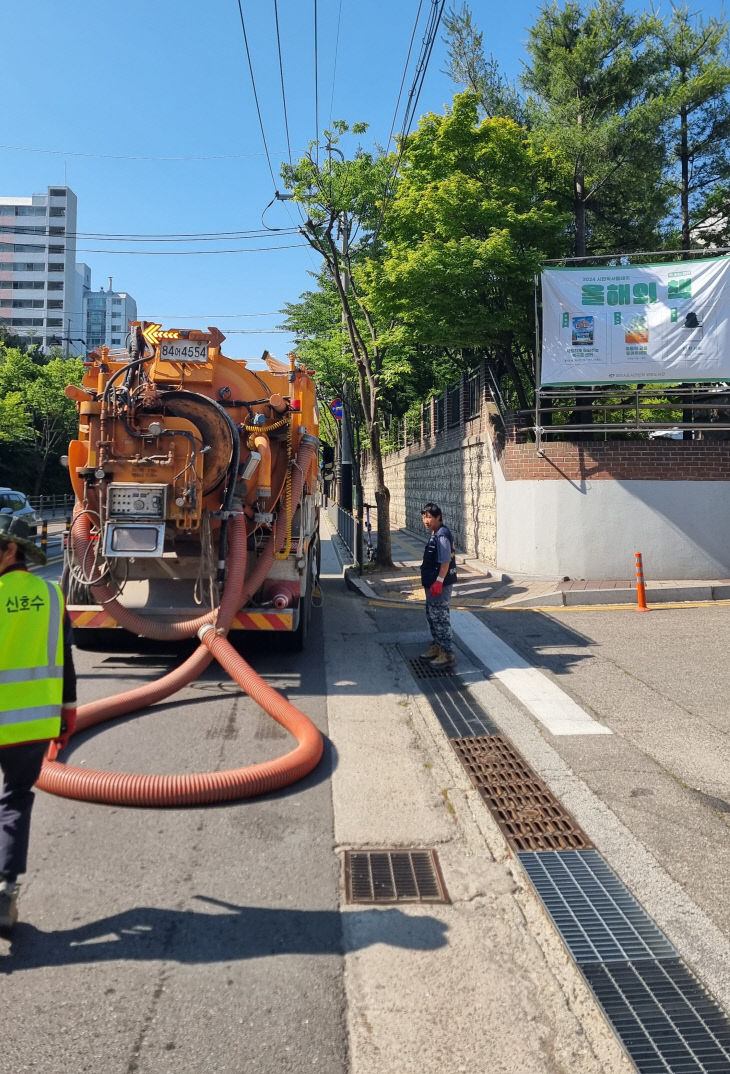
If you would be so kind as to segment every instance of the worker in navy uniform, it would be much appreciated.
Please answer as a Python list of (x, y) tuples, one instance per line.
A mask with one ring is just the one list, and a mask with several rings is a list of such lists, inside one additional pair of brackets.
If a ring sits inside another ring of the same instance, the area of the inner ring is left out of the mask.
[(438, 504), (429, 501), (422, 509), (422, 520), (429, 533), (429, 538), (426, 544), (421, 569), (421, 582), (425, 589), (426, 603), (426, 614), (433, 641), (431, 646), (420, 656), (429, 662), (432, 667), (447, 669), (455, 664), (449, 608), (453, 583), (457, 579), (452, 532), (443, 524), (442, 512)]
[(49, 741), (55, 740), (64, 748), (76, 724), (76, 678), (71, 648), (71, 630), (60, 587), (27, 570), (27, 560), (42, 565), (47, 561), (44, 553), (37, 547), (26, 521), (9, 515), (0, 515), (0, 776), (0, 929), (11, 929), (18, 917), (18, 877), (26, 871), (35, 782), (38, 778)]

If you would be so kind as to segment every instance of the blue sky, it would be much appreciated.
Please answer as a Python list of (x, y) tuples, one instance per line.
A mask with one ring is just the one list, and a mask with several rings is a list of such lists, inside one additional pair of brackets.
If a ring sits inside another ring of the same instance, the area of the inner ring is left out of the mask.
[[(134, 242), (77, 240), (77, 259), (91, 266), (93, 288), (109, 285), (134, 295), (140, 318), (163, 321), (167, 327), (219, 327), (228, 336), (224, 349), (231, 357), (258, 359), (265, 348), (282, 358), (293, 344), (289, 335), (272, 333), (282, 317), (277, 311), (310, 286), (317, 259), (293, 232), (260, 234), (262, 214), (275, 189), (264, 152), (244, 44), (238, 1), (128, 0), (123, 4), (38, 0), (29, 8), (14, 0), (15, 29), (7, 9), (2, 19), (7, 39), (19, 46), (2, 50), (6, 105), (0, 135), (0, 194), (14, 196), (44, 193), (48, 185), (67, 183), (78, 196), (78, 231), (120, 235), (176, 234), (253, 231), (258, 234), (209, 242)], [(321, 130), (332, 117), (371, 124), (362, 144), (388, 141), (419, 3), (413, 0), (277, 0), (291, 153), (296, 159), (316, 136), (316, 98)], [(241, 0), (265, 134), (275, 177), (287, 151), (273, 0)], [(490, 50), (511, 79), (518, 75), (528, 29), (539, 5), (520, 1), (498, 6), (475, 0), (470, 4)], [(443, 111), (455, 89), (443, 73), (445, 49), (441, 33), (433, 51), (417, 111)], [(293, 206), (277, 203), (264, 215), (267, 226), (289, 228), (298, 219)], [(423, 1), (405, 86), (409, 89), (431, 2)], [(315, 91), (315, 6), (317, 11), (317, 95)], [(193, 249), (248, 252), (186, 254)]]

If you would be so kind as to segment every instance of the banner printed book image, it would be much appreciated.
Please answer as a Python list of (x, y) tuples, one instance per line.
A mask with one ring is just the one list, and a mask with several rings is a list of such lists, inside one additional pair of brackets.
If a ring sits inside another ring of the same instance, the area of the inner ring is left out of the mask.
[(543, 321), (541, 386), (647, 381), (651, 382), (714, 381), (730, 378), (730, 258), (711, 258), (696, 261), (610, 268), (550, 269), (542, 272)]

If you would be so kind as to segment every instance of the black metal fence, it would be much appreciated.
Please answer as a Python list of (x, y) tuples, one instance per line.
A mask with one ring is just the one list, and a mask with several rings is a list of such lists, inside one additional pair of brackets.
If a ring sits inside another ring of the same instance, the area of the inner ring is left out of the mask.
[(376, 540), (373, 534), (373, 528), (377, 529), (374, 518), (375, 512), (375, 505), (364, 505), (364, 515), (359, 516), (344, 509), (336, 502), (330, 502), (327, 506), (328, 517), (352, 557), (353, 563), (358, 569), (362, 568), (363, 563), (375, 560)]
[(349, 512), (340, 507), (336, 502), (331, 502), (327, 508), (328, 515), (338, 534), (352, 556), (355, 560), (355, 550), (356, 518)]
[(64, 495), (42, 495), (28, 498), (29, 503), (41, 518), (51, 517), (53, 515), (63, 516), (72, 512), (74, 504), (74, 496), (70, 494)]

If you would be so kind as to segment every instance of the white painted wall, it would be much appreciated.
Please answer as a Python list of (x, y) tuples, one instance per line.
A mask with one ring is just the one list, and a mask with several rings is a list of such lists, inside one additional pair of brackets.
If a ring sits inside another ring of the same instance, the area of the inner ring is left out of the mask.
[(672, 579), (709, 579), (730, 577), (730, 481), (632, 481), (506, 480), (495, 457), (491, 458), (495, 481), (497, 532), (497, 566), (507, 573), (521, 573), (548, 578), (620, 580), (634, 578), (636, 552), (642, 552), (645, 576), (655, 580)]

